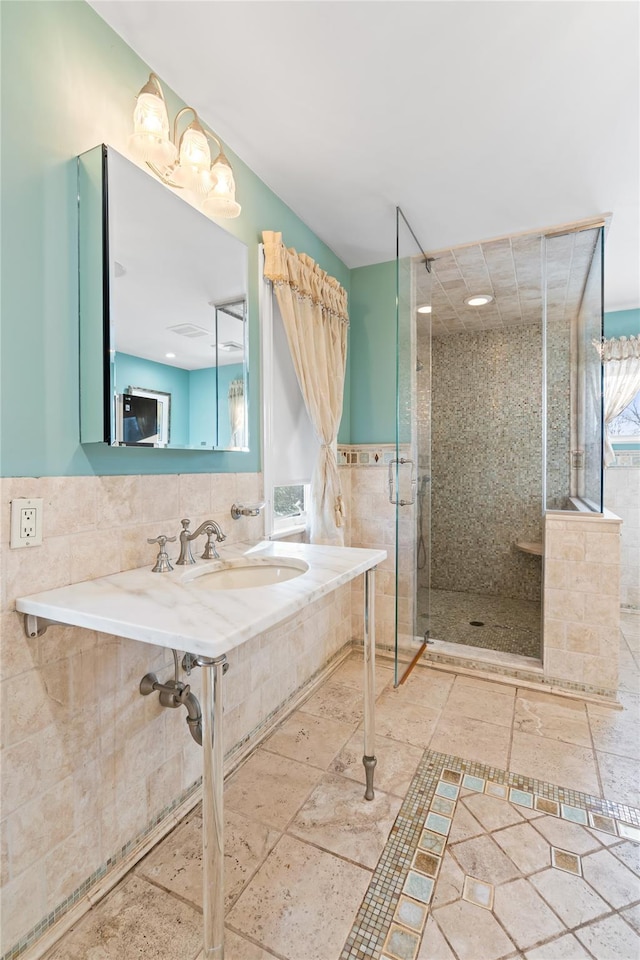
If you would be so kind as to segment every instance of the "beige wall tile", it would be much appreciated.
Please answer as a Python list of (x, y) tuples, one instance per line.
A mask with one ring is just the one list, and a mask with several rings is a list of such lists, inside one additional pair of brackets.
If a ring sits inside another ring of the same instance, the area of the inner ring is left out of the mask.
[(9, 883), (10, 879), (9, 861), (10, 855), (9, 846), (8, 823), (6, 819), (0, 822), (0, 886), (4, 887)]
[(619, 624), (620, 612), (618, 596), (610, 596), (590, 595), (587, 600), (585, 617), (589, 623), (604, 626), (617, 627)]
[(549, 589), (545, 587), (544, 604), (544, 613), (545, 619), (580, 621), (584, 620), (585, 600), (585, 594), (578, 591)]
[(579, 531), (558, 530), (554, 525), (547, 524), (545, 531), (545, 559), (571, 560), (578, 561), (584, 560), (586, 553), (585, 542), (583, 533)]
[(544, 652), (543, 668), (545, 677), (560, 680), (567, 680), (584, 683), (584, 654), (551, 648)]
[(159, 521), (176, 518), (179, 513), (179, 475), (147, 475), (140, 477), (140, 492), (142, 503), (141, 520), (146, 521)]
[(617, 688), (618, 676), (618, 659), (617, 654), (612, 651), (610, 656), (597, 656), (585, 655), (583, 662), (583, 681), (588, 684), (601, 688), (608, 688), (615, 692)]
[(560, 649), (565, 649), (567, 644), (566, 637), (566, 626), (565, 621), (553, 619), (545, 616), (544, 623), (544, 639), (545, 649), (553, 647)]
[(9, 823), (11, 850), (11, 875), (16, 876), (41, 860), (45, 855), (74, 832), (73, 777), (67, 777), (50, 789), (34, 795), (10, 816)]
[(621, 539), (619, 533), (605, 533), (593, 532), (588, 535), (586, 539), (585, 550), (585, 560), (600, 563), (618, 563), (620, 558), (620, 553)]
[(76, 534), (71, 539), (70, 545), (71, 559), (71, 582), (77, 582), (89, 580), (109, 575), (120, 570), (121, 543), (121, 532), (117, 529), (102, 530), (97, 537), (95, 531)]
[(2, 898), (1, 902), (2, 922), (0, 926), (0, 953), (4, 954), (16, 943), (25, 932), (35, 926), (42, 918), (46, 911), (45, 878), (41, 863), (37, 863), (27, 870), (14, 877), (1, 891)]
[(600, 652), (601, 642), (600, 634), (599, 630), (586, 624), (574, 623), (567, 622), (566, 627), (566, 649), (570, 651), (598, 656)]
[(569, 588), (569, 575), (567, 569), (569, 565), (566, 560), (545, 559), (544, 576), (545, 588), (552, 589), (563, 590)]
[(39, 496), (43, 496), (43, 537), (59, 536), (71, 534), (95, 528), (98, 515), (98, 477), (75, 477), (71, 488), (67, 477), (42, 478)]
[(141, 523), (142, 503), (143, 498), (141, 480), (140, 476), (105, 476), (96, 478), (98, 486), (96, 491), (97, 509), (97, 525), (99, 529), (104, 528), (122, 527), (131, 524)]
[(3, 569), (3, 605), (5, 610), (15, 609), (15, 598), (65, 585), (71, 582), (71, 563), (73, 536), (44, 539), (42, 546), (10, 550), (6, 545), (3, 549), (2, 565)]
[[(73, 628), (55, 627), (39, 640), (26, 639), (21, 618), (13, 611), (15, 597), (49, 589), (72, 581), (153, 563), (157, 550), (145, 541), (161, 532), (177, 536), (182, 514), (196, 522), (214, 516), (232, 541), (263, 536), (263, 516), (234, 523), (229, 514), (232, 502), (262, 500), (262, 480), (260, 475), (217, 475), (20, 479), (2, 480), (3, 590), (2, 639), (2, 772), (3, 848), (6, 858), (4, 901), (14, 909), (9, 927), (2, 918), (6, 949), (82, 882), (96, 866), (115, 854), (201, 775), (201, 750), (190, 738), (183, 710), (163, 711), (156, 695), (142, 699), (137, 689), (142, 675), (153, 669), (162, 679), (173, 674), (172, 654), (157, 647)], [(227, 685), (227, 748), (248, 735), (263, 719), (351, 639), (351, 588), (350, 584), (234, 653)], [(46, 534), (42, 548), (17, 551), (7, 550), (9, 501), (13, 496), (43, 496), (56, 536)], [(199, 697), (200, 672), (194, 671), (189, 681)], [(37, 868), (37, 884), (28, 864)]]
[(38, 663), (40, 655), (40, 638), (27, 638), (24, 632), (23, 617), (14, 611), (0, 614), (0, 680), (10, 679), (33, 669)]

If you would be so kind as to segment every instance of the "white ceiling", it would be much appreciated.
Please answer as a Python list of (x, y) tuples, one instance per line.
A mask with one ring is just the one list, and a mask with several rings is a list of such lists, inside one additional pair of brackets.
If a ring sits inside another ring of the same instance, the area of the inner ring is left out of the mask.
[(639, 5), (634, 2), (551, 2), (463, 0), (184, 0), (90, 0), (92, 6), (123, 38), (350, 267), (390, 260), (395, 254), (395, 204), (400, 205), (425, 249), (441, 249), (612, 213), (606, 253), (605, 301), (607, 311), (640, 306), (640, 165)]
[[(111, 346), (115, 351), (188, 370), (202, 369), (243, 361), (244, 322), (218, 306), (234, 302), (236, 313), (247, 295), (247, 251), (245, 245), (175, 193), (167, 189), (153, 176), (110, 148), (108, 162), (109, 245), (112, 276), (110, 286)], [(238, 349), (216, 351), (216, 343), (238, 343)]]

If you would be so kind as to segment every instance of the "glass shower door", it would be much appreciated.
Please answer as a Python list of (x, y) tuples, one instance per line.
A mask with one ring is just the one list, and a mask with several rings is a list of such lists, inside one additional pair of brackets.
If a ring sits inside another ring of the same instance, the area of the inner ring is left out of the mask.
[[(603, 258), (604, 228), (599, 225), (545, 236), (544, 241), (545, 290), (544, 342), (545, 384), (544, 450), (545, 458), (544, 483), (544, 509), (549, 510), (571, 510), (578, 500), (589, 510), (601, 513), (603, 506), (603, 373), (600, 350), (603, 333)], [(558, 279), (558, 264), (571, 263), (570, 268)]]
[(429, 579), (430, 511), (430, 373), (431, 369), (430, 318), (430, 274), (427, 269), (428, 261), (404, 214), (396, 208), (396, 442), (395, 458), (389, 466), (389, 495), (395, 506), (395, 571), (396, 581), (395, 684), (401, 683), (422, 653), (429, 633), (430, 601)]

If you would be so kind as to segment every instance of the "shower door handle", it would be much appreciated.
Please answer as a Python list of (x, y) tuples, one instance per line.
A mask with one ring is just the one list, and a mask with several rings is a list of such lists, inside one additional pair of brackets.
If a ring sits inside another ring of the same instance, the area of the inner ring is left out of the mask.
[[(407, 506), (415, 503), (417, 482), (415, 471), (415, 464), (413, 460), (408, 458), (393, 459), (389, 463), (389, 497), (390, 503), (401, 506)], [(395, 480), (396, 474), (399, 474), (399, 468), (405, 465), (410, 465), (410, 481), (411, 499), (407, 500), (402, 499), (398, 499), (400, 483), (398, 481), (398, 490), (395, 489)], [(394, 465), (398, 465), (398, 471), (394, 470)]]

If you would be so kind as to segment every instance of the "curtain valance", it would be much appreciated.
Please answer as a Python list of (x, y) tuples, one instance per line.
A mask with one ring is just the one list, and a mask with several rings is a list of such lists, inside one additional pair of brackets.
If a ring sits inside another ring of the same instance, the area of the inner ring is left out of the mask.
[(332, 316), (348, 324), (347, 293), (337, 280), (321, 269), (315, 261), (304, 253), (298, 254), (293, 248), (289, 249), (284, 246), (281, 232), (263, 231), (263, 239), (265, 258), (264, 276), (275, 284), (287, 284), (301, 297), (309, 298), (314, 304), (319, 305)]

